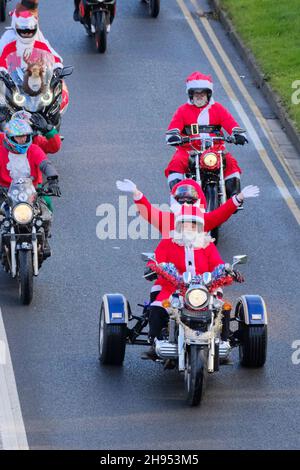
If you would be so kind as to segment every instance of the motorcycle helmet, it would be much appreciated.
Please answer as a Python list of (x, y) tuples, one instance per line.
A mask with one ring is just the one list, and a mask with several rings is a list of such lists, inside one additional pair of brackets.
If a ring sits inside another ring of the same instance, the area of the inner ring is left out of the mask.
[(198, 202), (206, 207), (206, 201), (205, 196), (201, 187), (197, 182), (192, 179), (185, 179), (176, 184), (172, 189), (171, 194), (174, 198), (179, 204), (194, 204)]
[[(33, 130), (29, 124), (26, 120), (16, 119), (12, 119), (5, 125), (4, 130), (4, 138), (3, 143), (6, 148), (11, 152), (15, 154), (25, 154), (30, 146), (32, 142)], [(26, 140), (24, 144), (19, 144), (15, 139), (15, 137), (20, 137), (22, 136), (26, 136)]]
[(34, 41), (38, 31), (38, 17), (28, 10), (23, 11), (19, 11), (16, 9), (13, 14), (12, 19), (12, 28), (16, 31), (17, 40), (26, 45), (30, 45)]
[(32, 116), (30, 112), (23, 110), (15, 112), (11, 117), (11, 120), (17, 119), (24, 120), (30, 124), (31, 116)]
[(201, 92), (205, 91), (207, 95), (207, 100), (208, 104), (211, 99), (213, 91), (213, 84), (211, 76), (203, 74), (199, 72), (194, 72), (187, 78), (186, 83), (186, 90), (189, 97), (189, 102), (193, 105), (194, 92)]

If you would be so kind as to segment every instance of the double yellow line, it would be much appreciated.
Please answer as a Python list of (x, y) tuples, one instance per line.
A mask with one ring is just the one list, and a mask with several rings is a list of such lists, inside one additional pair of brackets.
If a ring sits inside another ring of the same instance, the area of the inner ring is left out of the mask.
[[(208, 46), (204, 37), (186, 5), (185, 0), (176, 0), (196, 39), (207, 58), (224, 89), (246, 129), (261, 159), (280, 192), (287, 205), (300, 226), (300, 210), (291, 194), (269, 156), (267, 151), (253, 125), (231, 86), (212, 52)], [(300, 194), (300, 188), (299, 184), (287, 166), (285, 162), (283, 154), (279, 151), (278, 146), (266, 122), (259, 109), (245, 87), (233, 66), (229, 58), (218, 39), (207, 19), (202, 15), (201, 20), (202, 24), (234, 81), (243, 95), (269, 142), (272, 148), (298, 193)], [(201, 12), (196, 0), (190, 0), (198, 12)]]

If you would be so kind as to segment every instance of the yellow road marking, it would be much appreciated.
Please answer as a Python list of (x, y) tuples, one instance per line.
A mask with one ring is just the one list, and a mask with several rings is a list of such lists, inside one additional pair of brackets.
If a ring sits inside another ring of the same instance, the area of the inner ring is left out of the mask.
[[(217, 37), (209, 21), (205, 16), (201, 16), (200, 20), (207, 33), (210, 38), (233, 79), (244, 97), (257, 120), (278, 159), (286, 173), (291, 180), (298, 194), (300, 195), (300, 184), (286, 161), (283, 153), (278, 146), (278, 144), (272, 134), (267, 123), (260, 110), (251, 96), (235, 69), (226, 52)], [(190, 0), (199, 15), (203, 15), (203, 11), (198, 4), (198, 0)]]
[(300, 225), (300, 210), (291, 194), (275, 167), (255, 129), (233, 90), (216, 59), (206, 43), (205, 39), (192, 16), (185, 3), (184, 0), (176, 0), (197, 41), (214, 70), (227, 95), (230, 99), (239, 116), (247, 130), (261, 159), (280, 192), (282, 196), (299, 225)]

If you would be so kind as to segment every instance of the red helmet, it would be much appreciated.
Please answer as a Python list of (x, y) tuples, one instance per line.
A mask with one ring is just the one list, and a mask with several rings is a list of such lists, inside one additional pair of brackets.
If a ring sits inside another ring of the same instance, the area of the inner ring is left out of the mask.
[(194, 204), (198, 202), (206, 208), (206, 199), (202, 189), (200, 185), (195, 181), (191, 179), (185, 179), (176, 184), (172, 189), (171, 193), (174, 198), (178, 203), (182, 204), (186, 203), (189, 204)]

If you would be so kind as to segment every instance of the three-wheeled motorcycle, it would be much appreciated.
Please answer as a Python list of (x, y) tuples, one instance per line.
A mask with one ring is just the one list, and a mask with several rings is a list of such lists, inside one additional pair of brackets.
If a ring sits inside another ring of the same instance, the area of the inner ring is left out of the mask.
[[(267, 330), (268, 318), (264, 300), (258, 295), (243, 295), (238, 299), (233, 314), (231, 304), (223, 299), (223, 287), (232, 283), (234, 279), (234, 267), (238, 264), (244, 264), (248, 258), (244, 255), (235, 256), (232, 264), (220, 265), (211, 273), (206, 273), (192, 277), (190, 273), (179, 274), (172, 263), (156, 264), (153, 254), (143, 253), (143, 259), (153, 261), (151, 268), (156, 274), (165, 278), (174, 284), (175, 293), (163, 304), (169, 315), (169, 323), (162, 339), (155, 339), (156, 362), (163, 364), (165, 369), (176, 368), (184, 377), (186, 401), (191, 406), (198, 405), (202, 399), (208, 375), (219, 370), (219, 365), (228, 361), (231, 348), (238, 347), (240, 364), (245, 367), (261, 367), (265, 364), (267, 349)], [(146, 302), (141, 306), (143, 310), (140, 316), (134, 315), (126, 298), (120, 293), (103, 295), (99, 320), (99, 357), (101, 364), (122, 366), (125, 355), (126, 345), (148, 345), (146, 328), (149, 321), (150, 303)], [(226, 327), (230, 348), (220, 340)], [(232, 322), (237, 326), (234, 330), (231, 326)]]

